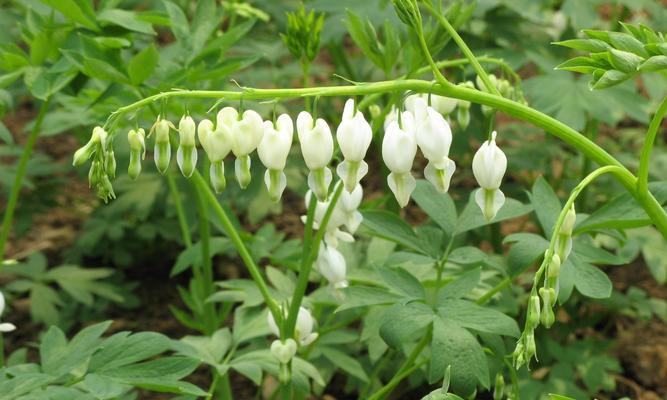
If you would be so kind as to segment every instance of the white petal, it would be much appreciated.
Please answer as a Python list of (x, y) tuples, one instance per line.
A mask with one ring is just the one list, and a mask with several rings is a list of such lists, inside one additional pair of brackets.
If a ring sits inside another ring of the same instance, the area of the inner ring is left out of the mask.
[(16, 328), (16, 326), (11, 323), (0, 323), (0, 332), (10, 332), (15, 330)]
[(398, 203), (401, 207), (405, 207), (408, 203), (410, 199), (411, 194), (416, 186), (416, 182), (413, 176), (409, 173), (398, 174), (393, 172), (389, 174), (388, 179), (388, 184), (394, 195)]
[(487, 221), (493, 220), (505, 201), (505, 197), (503, 193), (500, 189), (484, 189), (480, 188), (475, 191), (474, 195), (475, 201), (480, 208)]

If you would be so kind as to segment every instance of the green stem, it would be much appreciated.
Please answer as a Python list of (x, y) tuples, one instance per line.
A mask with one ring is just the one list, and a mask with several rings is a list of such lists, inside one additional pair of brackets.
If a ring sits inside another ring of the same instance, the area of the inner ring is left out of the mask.
[(430, 341), (432, 334), (431, 328), (429, 327), (428, 331), (419, 342), (391, 380), (385, 385), (368, 398), (368, 400), (381, 400), (391, 393), (400, 382), (407, 376), (422, 365), (422, 363), (414, 364), (417, 358), (424, 348)]
[(0, 269), (3, 263), (6, 249), (6, 244), (9, 236), (18, 199), (27, 167), (28, 162), (32, 154), (33, 149), (40, 132), (42, 123), (50, 102), (50, 97), (41, 105), (32, 130), (26, 143), (20, 158), (12, 186), (3, 218), (0, 234)]
[(453, 85), (442, 86), (429, 81), (410, 79), (405, 80), (387, 81), (341, 86), (280, 89), (265, 89), (245, 88), (241, 91), (209, 91), (181, 90), (160, 93), (120, 108), (109, 117), (108, 124), (118, 117), (159, 100), (174, 97), (238, 100), (242, 97), (246, 100), (284, 98), (297, 98), (319, 96), (356, 96), (386, 93), (411, 91), (423, 93), (430, 93), (472, 102), (492, 107), (510, 116), (532, 124), (559, 138), (585, 155), (600, 166), (613, 165), (623, 169), (624, 173), (614, 175), (619, 181), (636, 199), (665, 238), (667, 238), (667, 214), (650, 192), (640, 197), (636, 189), (636, 179), (622, 164), (603, 149), (583, 135), (552, 117), (518, 102), (470, 88)]
[(187, 248), (191, 247), (192, 243), (190, 231), (185, 214), (181, 199), (173, 174), (170, 170), (166, 175), (167, 184), (171, 195), (174, 201), (174, 203), (183, 241), (186, 247)]
[(646, 135), (640, 158), (640, 162), (638, 174), (637, 189), (640, 196), (648, 192), (648, 184), (649, 164), (650, 156), (653, 146), (655, 140), (663, 119), (667, 113), (667, 96), (662, 101), (651, 121), (648, 129)]
[(497, 284), (477, 300), (476, 303), (482, 305), (489, 301), (494, 295), (510, 285), (511, 281), (510, 277), (506, 277)]
[(486, 87), (488, 92), (501, 97), (500, 93), (490, 80), (490, 78), (477, 59), (465, 42), (443, 14), (434, 9), (430, 2), (426, 0), (423, 4), (441, 24), (451, 36), (469, 61), (476, 72), (478, 76), (480, 76)]
[[(291, 301), (286, 326), (286, 337), (290, 338), (293, 336), (299, 309), (308, 284), (308, 280), (313, 264), (318, 253), (320, 244), (322, 241), (330, 218), (333, 213), (334, 208), (343, 190), (343, 184), (341, 180), (335, 189), (330, 201), (327, 209), (318, 228), (317, 234), (309, 245), (308, 253), (304, 258), (302, 255), (302, 261), (296, 286)], [(310, 217), (312, 220), (314, 213)], [(310, 221), (311, 226), (312, 228), (312, 221)], [(313, 193), (312, 197), (315, 197)]]
[(199, 227), (202, 263), (194, 268), (201, 268), (201, 274), (196, 275), (199, 279), (198, 285), (202, 293), (201, 300), (203, 305), (205, 334), (211, 336), (217, 327), (216, 318), (216, 312), (213, 304), (206, 302), (207, 298), (214, 292), (213, 277), (213, 270), (210, 249), (210, 228), (208, 214), (208, 210), (204, 196), (200, 191), (199, 187), (195, 185), (196, 205), (199, 218)]
[(192, 178), (198, 189), (212, 208), (214, 213), (219, 220), (236, 249), (254, 281), (277, 324), (283, 320), (278, 304), (272, 297), (268, 287), (261, 273), (236, 229), (206, 182), (198, 171), (195, 171)]

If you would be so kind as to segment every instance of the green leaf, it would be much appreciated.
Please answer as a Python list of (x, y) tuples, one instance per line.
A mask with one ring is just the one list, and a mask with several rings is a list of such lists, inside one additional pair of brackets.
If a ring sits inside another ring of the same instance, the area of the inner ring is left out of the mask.
[(645, 72), (649, 72), (665, 70), (667, 69), (667, 56), (663, 55), (657, 55), (649, 58), (644, 61), (639, 67), (639, 71)]
[(177, 356), (171, 356), (143, 362), (98, 370), (98, 374), (113, 378), (117, 381), (138, 386), (145, 382), (151, 383), (153, 379), (167, 379), (176, 380), (189, 375), (198, 366), (199, 361), (187, 357)]
[(425, 180), (417, 180), (417, 184), (412, 197), (422, 210), (438, 225), (446, 232), (453, 233), (457, 220), (457, 213), (455, 205), (449, 194), (438, 192), (433, 185)]
[(81, 8), (77, 1), (71, 0), (42, 0), (42, 2), (63, 14), (67, 18), (72, 21), (80, 24), (94, 31), (98, 31), (98, 28), (93, 18), (90, 17), (86, 11)]
[(627, 73), (632, 73), (636, 71), (644, 59), (641, 57), (629, 52), (613, 49), (608, 50), (609, 54), (609, 58), (610, 62), (615, 69)]
[(536, 214), (544, 233), (547, 235), (551, 235), (555, 224), (562, 207), (560, 201), (551, 187), (541, 175), (535, 182), (532, 189), (530, 197)]
[(484, 388), (489, 388), (490, 384), (489, 373), (486, 357), (481, 346), (476, 339), (470, 332), (451, 321), (436, 317), (433, 324), (433, 336), (431, 344), (431, 360), (429, 368), (429, 382), (434, 383), (443, 379), (444, 373), (447, 367), (451, 366), (450, 386), (454, 392), (466, 397), (472, 394), (476, 389), (478, 381)]
[[(645, 226), (651, 224), (651, 220), (642, 208), (630, 194), (624, 193), (614, 198), (591, 214), (588, 218), (577, 224), (575, 228), (575, 233), (577, 234), (593, 230), (612, 229), (624, 229)], [(661, 205), (667, 201), (667, 181), (653, 182), (649, 184), (649, 189)]]
[(425, 292), (423, 287), (419, 280), (413, 275), (404, 269), (399, 267), (397, 268), (379, 268), (378, 271), (383, 280), (387, 285), (388, 287), (401, 294), (413, 299), (421, 299), (425, 297)]
[(132, 57), (128, 66), (128, 74), (132, 83), (135, 85), (139, 85), (152, 75), (159, 62), (159, 54), (153, 43)]
[(642, 243), (641, 252), (646, 264), (656, 281), (660, 284), (665, 284), (667, 281), (667, 243), (659, 232), (653, 228), (646, 227), (641, 229), (630, 231), (629, 234), (630, 238), (636, 238)]
[(571, 39), (552, 43), (552, 44), (570, 48), (590, 52), (601, 52), (605, 51), (611, 47), (610, 45), (603, 41), (595, 39)]
[(483, 226), (518, 217), (526, 214), (532, 211), (533, 207), (528, 204), (523, 204), (515, 199), (508, 198), (495, 217), (492, 221), (487, 221), (483, 215), (479, 207), (474, 200), (474, 196), (471, 195), (468, 203), (459, 217), (455, 233), (458, 234)]
[(612, 284), (608, 276), (598, 268), (592, 265), (582, 261), (573, 252), (568, 259), (571, 261), (571, 266), (573, 267), (574, 285), (580, 293), (588, 297), (601, 299), (602, 298), (607, 298), (611, 295), (612, 289)]
[(343, 290), (346, 296), (345, 301), (336, 311), (337, 312), (359, 307), (365, 307), (374, 305), (391, 304), (395, 303), (404, 299), (404, 297), (393, 293), (383, 288), (364, 286), (351, 286)]
[(173, 2), (168, 0), (163, 0), (170, 19), (170, 26), (173, 33), (177, 40), (183, 47), (188, 48), (191, 44), (189, 40), (191, 35), (189, 23), (184, 12), (178, 5)]
[(457, 299), (448, 299), (439, 304), (438, 311), (442, 317), (452, 321), (461, 326), (483, 332), (497, 334), (514, 337), (518, 337), (520, 333), (518, 326), (515, 320), (500, 312), (487, 307), (483, 307), (467, 300)]
[(215, 332), (211, 337), (201, 336), (186, 336), (179, 341), (174, 341), (173, 345), (176, 350), (181, 354), (196, 360), (215, 366), (220, 364), (232, 343), (232, 337), (228, 328), (223, 328)]
[(132, 386), (116, 382), (109, 378), (93, 373), (86, 375), (82, 383), (83, 388), (84, 388), (97, 399), (112, 399), (117, 398), (132, 389)]
[(390, 347), (399, 348), (407, 341), (413, 341), (419, 331), (429, 325), (433, 320), (434, 315), (431, 309), (426, 305), (422, 303), (410, 303), (406, 305), (396, 304), (386, 309), (382, 319), (379, 331), (381, 337)]
[(99, 13), (97, 17), (99, 21), (105, 22), (108, 24), (120, 26), (128, 30), (151, 35), (155, 35), (156, 33), (153, 28), (152, 24), (140, 18), (139, 17), (136, 12), (129, 11), (121, 9), (105, 9)]
[(581, 73), (586, 74), (591, 74), (597, 69), (601, 68), (600, 64), (594, 60), (588, 57), (575, 57), (560, 64), (553, 69), (559, 70), (563, 70)]
[(507, 258), (508, 274), (512, 277), (516, 277), (526, 270), (529, 266), (543, 255), (549, 245), (549, 241), (541, 236), (531, 233), (517, 233), (507, 236), (502, 243), (514, 243), (510, 249)]
[(333, 348), (325, 346), (320, 349), (324, 357), (330, 360), (334, 365), (336, 367), (341, 369), (350, 375), (366, 383), (368, 382), (368, 376), (362, 365), (356, 359), (341, 351)]
[(396, 215), (383, 210), (365, 210), (362, 212), (363, 218), (363, 225), (370, 230), (372, 235), (395, 242), (423, 254), (428, 254), (422, 249), (423, 245), (415, 233), (412, 227)]
[(128, 332), (119, 332), (104, 340), (101, 346), (101, 350), (95, 353), (90, 361), (89, 370), (93, 372), (109, 369), (118, 368), (154, 357), (166, 351), (170, 348), (170, 339), (161, 334), (153, 332), (144, 332), (132, 334)]
[(13, 71), (6, 74), (0, 75), (0, 88), (3, 88), (8, 86), (11, 84), (23, 75), (25, 71), (24, 69), (19, 69), (14, 71)]
[(438, 297), (437, 304), (440, 305), (450, 299), (457, 299), (462, 297), (474, 289), (478, 284), (481, 278), (481, 268), (475, 268), (464, 273), (452, 281), (446, 284), (438, 293)]
[(47, 385), (57, 379), (57, 377), (45, 374), (37, 373), (23, 373), (11, 379), (0, 381), (0, 400), (11, 400), (21, 398), (21, 396), (29, 393), (34, 390), (43, 386)]

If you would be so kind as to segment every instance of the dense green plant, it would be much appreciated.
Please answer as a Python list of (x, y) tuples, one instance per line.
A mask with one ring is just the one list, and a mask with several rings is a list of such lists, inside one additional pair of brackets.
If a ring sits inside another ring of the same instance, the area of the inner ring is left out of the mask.
[[(170, 274), (192, 274), (187, 288), (178, 289), (186, 308), (170, 307), (179, 322), (199, 334), (172, 341), (153, 333), (121, 333), (101, 340), (106, 323), (84, 329), (69, 343), (55, 327), (42, 337), (40, 366), (11, 357), (0, 375), (0, 387), (15, 397), (126, 398), (136, 388), (232, 399), (231, 370), (266, 388), (276, 381), (271, 397), (296, 398), (322, 394), (338, 375), (346, 376), (342, 391), (358, 398), (383, 399), (394, 393), (431, 399), (473, 398), (481, 390), (493, 391), (494, 398), (539, 398), (554, 391), (577, 399), (613, 389), (619, 361), (600, 353), (608, 343), (566, 338), (554, 309), (588, 303), (583, 297), (599, 299), (610, 309), (641, 318), (664, 314), (664, 305), (637, 292), (612, 296), (612, 285), (602, 266), (628, 264), (641, 254), (658, 282), (665, 283), (667, 268), (661, 257), (667, 235), (667, 184), (649, 181), (654, 142), (667, 107), (664, 92), (654, 88), (647, 95), (659, 106), (650, 120), (646, 101), (631, 85), (630, 78), (664, 82), (664, 36), (646, 25), (624, 24), (625, 33), (587, 29), (588, 38), (558, 41), (563, 46), (592, 53), (561, 64), (558, 68), (593, 74), (592, 89), (606, 89), (608, 96), (590, 92), (585, 82), (564, 71), (538, 76), (522, 85), (516, 70), (531, 61), (541, 69), (551, 69), (567, 56), (559, 50), (541, 54), (528, 39), (559, 40), (569, 27), (558, 20), (569, 15), (572, 27), (600, 26), (584, 2), (564, 1), (560, 10), (495, 1), (478, 8), (462, 0), (445, 7), (434, 1), (394, 0), (392, 8), (375, 1), (359, 2), (344, 12), (321, 1), (308, 2), (284, 20), (281, 48), (263, 61), (279, 64), (288, 53), (296, 60), (291, 75), (276, 76), (271, 89), (261, 89), (261, 59), (250, 51), (228, 58), (227, 53), (269, 10), (283, 18), (272, 2), (198, 2), (194, 5), (165, 1), (163, 13), (125, 11), (119, 5), (103, 3), (96, 9), (87, 2), (45, 2), (58, 13), (36, 15), (23, 36), (31, 52), (9, 45), (6, 82), (23, 77), (33, 96), (46, 100), (31, 136), (34, 145), (49, 103), (88, 117), (83, 125), (97, 124), (89, 141), (73, 155), (75, 166), (91, 161), (89, 183), (105, 202), (116, 199), (89, 220), (72, 256), (97, 255), (118, 265), (129, 264), (145, 243), (158, 239), (184, 245)], [(268, 223), (253, 233), (246, 232), (231, 210), (244, 211), (256, 222), (267, 213), (262, 208), (286, 195), (306, 198), (303, 239), (287, 240)], [(614, 124), (627, 116), (649, 124), (639, 160), (629, 151), (595, 143), (600, 123)], [(114, 291), (83, 279), (103, 271), (67, 270), (84, 283), (73, 289), (70, 280), (55, 282), (84, 304), (92, 293), (105, 297)], [(321, 84), (313, 78), (320, 47), (327, 49), (342, 85)], [(217, 282), (213, 258), (218, 255), (238, 260), (249, 276)], [(211, 385), (207, 392), (181, 381), (200, 364), (210, 369)], [(410, 226), (396, 211), (413, 199), (429, 220)], [(362, 202), (364, 182), (389, 174), (381, 197)], [(175, 40), (161, 49), (148, 39), (156, 25), (169, 26)], [(502, 237), (501, 221), (530, 221), (530, 229)], [(351, 64), (340, 26), (345, 27), (363, 55)], [(0, 244), (3, 250), (19, 189), (13, 188)], [(411, 168), (418, 148), (425, 156), (424, 180), (413, 178)], [(59, 269), (28, 273), (19, 265), (8, 270), (42, 282)], [(501, 183), (506, 169), (540, 170), (546, 177), (515, 175)], [(536, 129), (498, 123), (498, 112), (532, 124)], [(48, 354), (79, 353), (59, 371)], [(542, 130), (561, 139), (577, 153), (564, 158), (560, 142), (542, 138)], [(151, 349), (136, 356), (110, 352), (134, 345)], [(526, 371), (536, 365), (549, 365), (549, 374), (537, 379)], [(166, 176), (166, 187), (143, 159), (152, 153), (157, 171)], [(551, 170), (551, 159), (571, 162), (561, 175)], [(51, 39), (63, 44), (60, 52), (42, 48)], [(232, 73), (236, 78), (230, 90), (217, 90)], [(456, 186), (474, 177), (480, 189)], [(508, 40), (525, 44), (529, 51), (507, 47)], [(553, 23), (537, 30), (533, 21), (547, 18)], [(540, 149), (515, 144), (540, 139)], [(151, 360), (169, 349), (178, 355)], [(21, 161), (25, 164), (33, 145), (29, 143)], [(296, 135), (301, 152), (291, 147)], [(289, 111), (306, 109), (293, 119)], [(98, 242), (112, 244), (101, 252)], [(236, 163), (225, 162), (232, 151)], [(176, 216), (160, 222), (161, 214)]]

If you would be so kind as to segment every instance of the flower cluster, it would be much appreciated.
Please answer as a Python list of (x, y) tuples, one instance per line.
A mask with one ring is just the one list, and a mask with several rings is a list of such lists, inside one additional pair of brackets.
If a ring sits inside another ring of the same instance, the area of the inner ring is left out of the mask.
[[(154, 136), (154, 161), (158, 170), (164, 174), (169, 168), (172, 150), (171, 131), (178, 131), (179, 137), (176, 159), (180, 170), (185, 177), (190, 177), (195, 170), (198, 157), (196, 138), (210, 161), (209, 178), (214, 191), (220, 192), (226, 187), (224, 160), (231, 151), (235, 157), (235, 178), (243, 189), (251, 182), (251, 155), (255, 150), (265, 169), (264, 181), (272, 200), (279, 201), (286, 186), (285, 166), (294, 138), (294, 124), (290, 115), (284, 114), (272, 121), (264, 121), (257, 112), (250, 110), (240, 113), (234, 107), (225, 107), (217, 113), (215, 122), (205, 119), (197, 123), (188, 115), (182, 117), (177, 127), (160, 116), (146, 135), (143, 129), (129, 130), (128, 137), (130, 156), (128, 175), (135, 179), (142, 170), (141, 162), (146, 152), (146, 137)], [(406, 97), (404, 111), (392, 110), (384, 121), (384, 135), (382, 145), (382, 159), (390, 171), (387, 182), (400, 207), (406, 206), (416, 185), (411, 169), (418, 148), (428, 161), (422, 174), (440, 193), (448, 191), (456, 165), (449, 155), (453, 131), (444, 116), (458, 108), (459, 125), (467, 125), (469, 103), (434, 95), (417, 94)], [(334, 140), (331, 129), (325, 120), (315, 117), (303, 110), (296, 119), (296, 129), (302, 155), (309, 170), (307, 185), (320, 203), (328, 200), (332, 179), (332, 173), (329, 166), (334, 154)], [(345, 104), (341, 121), (336, 130), (336, 140), (343, 158), (335, 169), (348, 194), (355, 192), (360, 182), (368, 172), (368, 165), (364, 160), (373, 137), (372, 127), (351, 98)], [(488, 221), (494, 218), (505, 199), (500, 187), (507, 163), (506, 157), (495, 143), (495, 131), (476, 153), (473, 162), (473, 172), (481, 188), (475, 192), (474, 198)], [(110, 135), (101, 127), (96, 127), (89, 142), (74, 154), (74, 165), (79, 165), (94, 156), (89, 176), (90, 183), (105, 200), (115, 196), (110, 181), (115, 175), (116, 167)]]
[[(10, 332), (15, 330), (16, 326), (11, 323), (4, 323), (0, 322), (0, 334), (4, 332)], [(0, 294), (0, 317), (1, 317), (5, 307), (5, 300), (4, 296), (1, 291)]]

